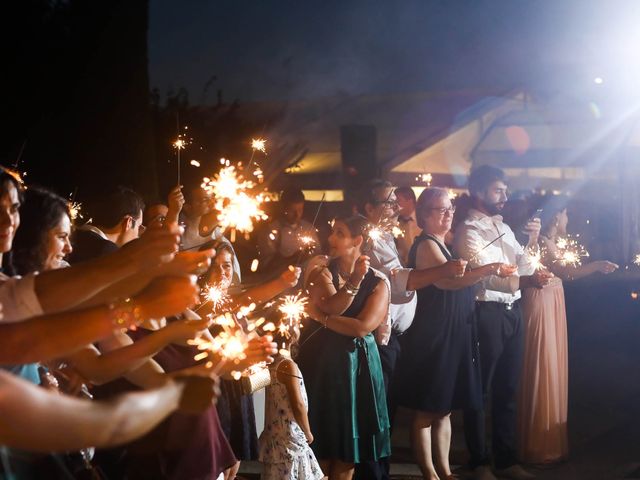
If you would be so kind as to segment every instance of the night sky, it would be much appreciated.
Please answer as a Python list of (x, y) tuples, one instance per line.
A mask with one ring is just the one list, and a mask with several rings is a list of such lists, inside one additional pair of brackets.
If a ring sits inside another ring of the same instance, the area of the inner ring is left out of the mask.
[(282, 100), (320, 97), (338, 93), (349, 94), (378, 93), (475, 88), (506, 89), (524, 85), (536, 89), (587, 84), (599, 75), (617, 84), (628, 72), (630, 59), (637, 63), (636, 47), (639, 37), (635, 32), (640, 18), (640, 1), (544, 0), (395, 1), (378, 0), (261, 0), (189, 1), (150, 0), (149, 67), (152, 87), (158, 86), (163, 94), (170, 88), (186, 87), (192, 103), (214, 103), (217, 89), (223, 89), (224, 100)]

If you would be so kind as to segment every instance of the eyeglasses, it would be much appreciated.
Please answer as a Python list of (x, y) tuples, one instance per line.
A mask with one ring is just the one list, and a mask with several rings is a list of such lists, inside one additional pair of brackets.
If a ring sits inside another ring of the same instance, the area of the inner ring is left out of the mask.
[(450, 206), (452, 207), (441, 207), (431, 208), (428, 210), (436, 211), (442, 216), (444, 216), (447, 212), (451, 214), (455, 214), (456, 209), (455, 205)]
[(386, 208), (390, 208), (391, 209), (399, 207), (397, 201), (393, 200), (384, 200), (382, 201), (375, 201), (375, 205), (382, 205)]

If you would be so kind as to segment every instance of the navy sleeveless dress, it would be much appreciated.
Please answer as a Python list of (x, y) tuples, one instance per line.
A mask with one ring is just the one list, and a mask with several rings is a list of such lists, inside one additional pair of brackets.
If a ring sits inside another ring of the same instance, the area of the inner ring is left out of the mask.
[[(458, 409), (476, 409), (482, 405), (481, 377), (478, 346), (475, 331), (475, 298), (473, 286), (455, 290), (444, 290), (431, 285), (417, 291), (418, 302), (413, 324), (400, 338), (402, 353), (397, 366), (394, 390), (399, 405), (412, 409), (428, 412), (444, 413)], [(409, 265), (415, 268), (418, 247), (423, 241), (435, 242), (448, 261), (452, 258), (450, 252), (435, 238), (423, 232), (414, 242), (409, 254)]]

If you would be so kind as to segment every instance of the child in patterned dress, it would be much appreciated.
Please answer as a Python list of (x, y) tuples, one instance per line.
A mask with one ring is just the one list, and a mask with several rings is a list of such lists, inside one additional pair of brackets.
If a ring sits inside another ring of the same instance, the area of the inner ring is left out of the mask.
[[(265, 427), (259, 439), (260, 460), (263, 464), (262, 480), (317, 480), (325, 478), (310, 445), (313, 441), (313, 436), (310, 430), (307, 412), (308, 403), (303, 377), (296, 363), (287, 355), (280, 353), (270, 368), (272, 381), (270, 386), (266, 386), (265, 413)], [(279, 335), (273, 340), (282, 346), (291, 341), (290, 351), (299, 338), (299, 329), (292, 326), (290, 340)]]

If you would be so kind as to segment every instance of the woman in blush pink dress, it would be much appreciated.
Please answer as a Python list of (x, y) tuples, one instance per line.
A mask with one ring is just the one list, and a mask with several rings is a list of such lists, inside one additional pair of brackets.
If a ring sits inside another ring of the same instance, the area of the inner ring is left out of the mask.
[(558, 196), (543, 204), (540, 244), (542, 248), (542, 264), (556, 276), (542, 289), (528, 288), (522, 289), (522, 307), (525, 329), (525, 343), (523, 369), (520, 388), (518, 419), (520, 460), (530, 463), (541, 464), (559, 462), (568, 456), (567, 424), (568, 386), (568, 349), (565, 299), (562, 281), (576, 279), (598, 272), (606, 274), (613, 272), (619, 266), (607, 261), (597, 261), (578, 266), (562, 265), (556, 261), (557, 250), (556, 243), (558, 237), (566, 236), (567, 219), (567, 198)]

